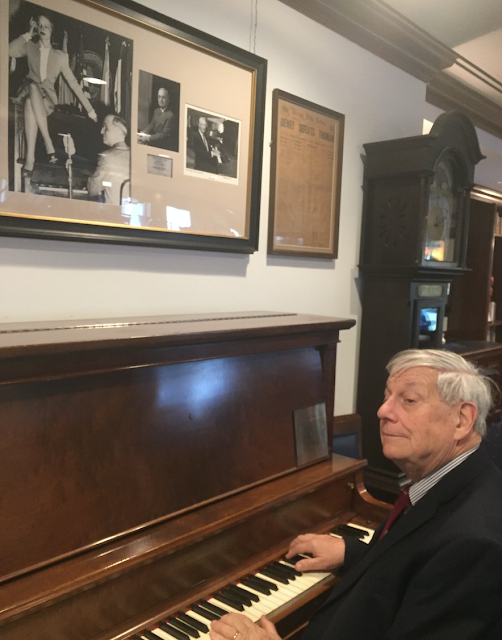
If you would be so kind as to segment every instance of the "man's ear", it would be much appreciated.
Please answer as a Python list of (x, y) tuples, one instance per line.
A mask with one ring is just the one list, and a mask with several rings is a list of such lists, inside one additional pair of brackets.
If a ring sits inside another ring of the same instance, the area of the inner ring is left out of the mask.
[(472, 430), (478, 414), (477, 406), (472, 402), (466, 401), (462, 401), (459, 406), (459, 419), (455, 434), (455, 440), (461, 440), (470, 434)]

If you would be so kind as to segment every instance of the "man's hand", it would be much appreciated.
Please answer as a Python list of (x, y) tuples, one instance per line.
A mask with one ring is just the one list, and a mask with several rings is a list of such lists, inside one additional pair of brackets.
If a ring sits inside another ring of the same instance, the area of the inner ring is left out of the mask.
[(306, 558), (296, 563), (295, 568), (299, 571), (326, 571), (331, 570), (343, 564), (345, 553), (345, 541), (341, 538), (335, 538), (329, 535), (304, 534), (299, 536), (292, 541), (286, 557), (290, 558), (298, 554), (311, 554), (313, 558)]
[(138, 132), (137, 136), (137, 140), (139, 144), (148, 144), (151, 136), (148, 134), (142, 132)]
[(264, 615), (260, 619), (260, 627), (244, 615), (235, 613), (230, 613), (217, 620), (212, 622), (211, 627), (210, 636), (211, 640), (281, 640), (273, 624)]

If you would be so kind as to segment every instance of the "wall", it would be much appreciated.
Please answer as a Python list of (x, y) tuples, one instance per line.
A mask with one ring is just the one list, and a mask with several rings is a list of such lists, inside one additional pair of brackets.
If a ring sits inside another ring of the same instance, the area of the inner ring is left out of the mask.
[[(362, 201), (363, 143), (392, 138), (421, 134), (426, 85), (275, 0), (146, 0), (144, 4), (243, 48), (249, 49), (257, 5), (256, 54), (269, 60), (259, 251), (250, 256), (216, 253), (149, 249), (92, 244), (0, 238), (0, 322), (54, 319), (91, 318), (193, 312), (256, 310), (306, 312), (359, 319), (360, 309), (356, 283)], [(336, 261), (266, 256), (269, 184), (269, 150), (271, 99), (272, 88), (278, 88), (346, 114), (342, 189), (339, 257)], [(358, 326), (342, 335), (337, 368), (336, 415), (354, 411), (357, 361)]]

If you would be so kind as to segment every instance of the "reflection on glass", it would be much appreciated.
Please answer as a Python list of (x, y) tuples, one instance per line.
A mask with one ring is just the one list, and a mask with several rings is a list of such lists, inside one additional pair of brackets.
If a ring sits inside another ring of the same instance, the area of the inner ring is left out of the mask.
[(436, 333), (438, 329), (439, 308), (424, 308), (420, 310), (420, 323), (418, 341), (419, 348), (432, 348), (435, 344)]
[(434, 262), (453, 262), (455, 258), (455, 244), (457, 229), (457, 214), (454, 195), (455, 185), (454, 176), (451, 163), (444, 159), (439, 162), (435, 170), (434, 179), (430, 187), (427, 220), (427, 232), (424, 253), (424, 260)]
[(151, 212), (150, 203), (140, 203), (130, 198), (124, 198), (122, 201), (121, 216), (124, 220), (124, 223), (136, 227), (148, 227), (151, 223)]
[(191, 221), (190, 212), (186, 210), (179, 209), (170, 206), (166, 206), (166, 217), (167, 229), (173, 231), (179, 231), (183, 228), (191, 228)]

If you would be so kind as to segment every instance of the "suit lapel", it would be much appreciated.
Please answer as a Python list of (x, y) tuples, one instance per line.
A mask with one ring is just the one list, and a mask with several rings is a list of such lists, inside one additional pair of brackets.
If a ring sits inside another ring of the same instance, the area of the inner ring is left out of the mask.
[(335, 585), (330, 595), (321, 608), (322, 610), (349, 590), (364, 574), (367, 570), (378, 558), (426, 523), (434, 516), (439, 506), (449, 501), (453, 498), (476, 477), (486, 469), (491, 463), (483, 450), (480, 449), (469, 456), (465, 461), (442, 478), (435, 486), (431, 488), (423, 498), (407, 512), (395, 526), (391, 527), (383, 539), (370, 544), (370, 548), (360, 561)]

